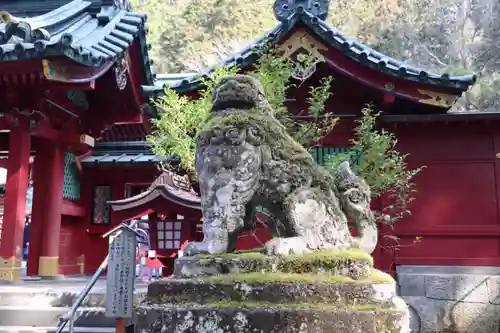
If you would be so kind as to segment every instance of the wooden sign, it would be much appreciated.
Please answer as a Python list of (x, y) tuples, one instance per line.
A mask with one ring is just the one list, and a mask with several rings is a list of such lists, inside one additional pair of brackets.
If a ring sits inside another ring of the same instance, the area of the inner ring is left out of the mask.
[(136, 253), (137, 243), (135, 231), (124, 224), (104, 235), (110, 237), (108, 256), (108, 262), (106, 288), (106, 303), (105, 301), (106, 316), (112, 318), (131, 318), (133, 310), (134, 285), (136, 272)]

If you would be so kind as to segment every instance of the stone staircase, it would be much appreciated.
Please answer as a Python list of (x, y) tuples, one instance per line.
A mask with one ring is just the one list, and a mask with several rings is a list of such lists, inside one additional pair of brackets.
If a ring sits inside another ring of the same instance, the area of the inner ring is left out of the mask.
[[(29, 288), (0, 286), (0, 333), (24, 333), (55, 332), (61, 316), (67, 313), (83, 288), (82, 286), (70, 288), (58, 287), (55, 281), (54, 286), (50, 288)], [(75, 317), (74, 332), (83, 333), (100, 333), (115, 332), (115, 320), (106, 317), (104, 308), (105, 296), (103, 289), (90, 293), (79, 308)], [(138, 301), (143, 297), (139, 293), (134, 301)], [(69, 328), (68, 322), (63, 332), (68, 332)]]

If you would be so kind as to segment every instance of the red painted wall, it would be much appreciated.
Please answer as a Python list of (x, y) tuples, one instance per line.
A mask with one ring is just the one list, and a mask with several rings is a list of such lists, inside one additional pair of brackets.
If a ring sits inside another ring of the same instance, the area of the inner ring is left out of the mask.
[[(394, 272), (396, 264), (433, 265), (500, 265), (499, 185), (500, 159), (495, 156), (500, 150), (500, 122), (473, 121), (475, 122), (457, 122), (413, 123), (388, 126), (396, 135), (399, 141), (398, 150), (409, 154), (408, 161), (410, 167), (427, 166), (415, 179), (417, 192), (415, 201), (411, 205), (412, 216), (402, 220), (394, 231), (386, 227), (380, 226), (380, 243), (374, 254), (376, 267), (387, 272)], [(353, 124), (342, 120), (338, 127), (322, 142), (325, 147), (346, 147)], [(398, 244), (383, 235), (395, 235), (401, 238)], [(421, 241), (415, 242), (416, 237), (421, 237)]]
[(395, 264), (480, 265), (500, 265), (499, 185), (500, 159), (495, 156), (500, 150), (500, 128), (498, 123), (478, 122), (467, 123), (415, 124), (397, 127), (396, 134), (400, 139), (399, 150), (412, 154), (407, 158), (412, 166), (426, 165), (426, 169), (416, 177), (417, 189), (416, 199), (412, 205), (412, 216), (400, 224), (395, 232), (401, 238), (403, 243), (412, 243), (416, 236), (421, 236), (423, 241), (415, 246), (401, 248), (395, 255)]
[(97, 269), (106, 256), (108, 249), (108, 241), (102, 238), (102, 235), (118, 224), (122, 222), (115, 212), (111, 211), (110, 225), (102, 226), (91, 225), (92, 211), (92, 192), (93, 186), (103, 185), (107, 185), (111, 186), (111, 200), (116, 200), (123, 199), (125, 194), (125, 183), (151, 183), (158, 174), (158, 170), (153, 166), (143, 168), (119, 166), (115, 168), (104, 168), (104, 167), (84, 169), (84, 181), (82, 181), (82, 196), (88, 204), (87, 210), (87, 214), (84, 220), (85, 229), (84, 234), (85, 263), (84, 268), (85, 274), (93, 274)]
[(62, 217), (60, 241), (59, 254), (59, 273), (65, 275), (72, 275), (81, 274), (79, 262), (80, 257), (84, 252), (83, 224), (84, 220), (81, 218), (67, 216), (63, 215)]

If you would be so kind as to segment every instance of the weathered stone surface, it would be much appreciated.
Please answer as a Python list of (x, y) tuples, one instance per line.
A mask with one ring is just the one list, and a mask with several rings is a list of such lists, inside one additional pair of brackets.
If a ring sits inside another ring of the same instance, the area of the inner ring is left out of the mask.
[(500, 305), (500, 276), (492, 276), (487, 279), (486, 283), (488, 292), (488, 299), (491, 304)]
[(345, 309), (329, 310), (290, 308), (247, 308), (237, 305), (229, 308), (195, 308), (142, 306), (138, 310), (136, 325), (136, 332), (147, 333), (285, 333), (377, 333), (385, 332), (390, 333), (408, 333), (407, 327), (408, 317), (407, 308), (398, 308), (391, 311)]
[(403, 274), (398, 274), (398, 278), (399, 292), (401, 296), (425, 296), (425, 278), (423, 275)]
[[(431, 275), (425, 277), (425, 296), (433, 299), (442, 300), (455, 300), (465, 302), (483, 303), (488, 298), (487, 277), (480, 275), (453, 275), (441, 276)], [(418, 297), (423, 295), (414, 295)]]
[[(425, 277), (425, 296), (433, 299), (444, 300), (454, 300), (463, 302), (478, 303), (485, 303), (489, 299), (489, 294), (487, 282), (489, 277), (481, 275), (461, 275), (438, 276), (432, 275)], [(422, 295), (414, 295), (418, 297)]]
[(489, 304), (459, 302), (455, 301), (432, 300), (424, 297), (405, 297), (405, 301), (413, 308), (414, 308), (421, 327), (419, 333), (435, 333), (439, 332), (462, 333), (499, 333), (500, 306)]
[[(500, 269), (496, 267), (434, 266), (410, 266), (398, 268), (398, 283), (400, 287), (400, 294), (413, 310), (411, 325), (413, 332), (426, 333), (440, 333), (444, 332), (451, 333), (498, 333), (500, 320), (500, 302), (499, 298), (500, 292)], [(421, 294), (422, 280), (425, 292)]]
[[(412, 315), (413, 315), (411, 328), (414, 333), (421, 333), (442, 332), (442, 330), (446, 328), (443, 318), (445, 310), (446, 301), (436, 300), (431, 300), (423, 296), (411, 296), (407, 297), (403, 297), (409, 307), (413, 308)], [(421, 330), (416, 330), (417, 327)]]
[(184, 257), (177, 259), (174, 266), (174, 276), (181, 278), (255, 272), (311, 273), (315, 274), (344, 276), (355, 279), (360, 279), (371, 274), (373, 262), (371, 256), (357, 249), (343, 251), (329, 251), (317, 252), (300, 255), (293, 255), (282, 257), (272, 256), (268, 256), (258, 252), (251, 252), (236, 254), (210, 255), (206, 256)]
[[(251, 209), (257, 205), (261, 205), (274, 216), (272, 228), (274, 237), (265, 244), (266, 253), (273, 255), (303, 254), (319, 250), (349, 249), (356, 245), (370, 254), (377, 244), (377, 226), (370, 206), (371, 200), (370, 189), (366, 182), (351, 171), (348, 162), (342, 163), (334, 177), (314, 161), (310, 153), (289, 135), (286, 128), (274, 116), (274, 111), (268, 102), (261, 84), (253, 76), (236, 75), (223, 78), (214, 87), (211, 113), (197, 134), (195, 168), (200, 189), (204, 239), (200, 242), (190, 242), (183, 251), (188, 256), (203, 253), (222, 253), (234, 251), (238, 235), (241, 231), (255, 228)], [(359, 237), (353, 237), (348, 226), (348, 218), (355, 224)]]
[(425, 295), (426, 297), (438, 300), (454, 300), (456, 295), (455, 281), (453, 276), (425, 276)]
[[(188, 333), (329, 333), (409, 333), (409, 311), (403, 300), (396, 295), (396, 284), (391, 276), (373, 269), (371, 256), (359, 250), (327, 251), (285, 256), (267, 256), (260, 252), (247, 252), (235, 254), (209, 255), (180, 259), (192, 261), (197, 265), (204, 260), (210, 261), (209, 267), (219, 267), (211, 272), (221, 274), (200, 276), (190, 279), (171, 278), (151, 283), (148, 288), (147, 300), (139, 308), (136, 321), (137, 332)], [(348, 273), (339, 269), (351, 269), (360, 263), (364, 264), (369, 273), (362, 278), (352, 279)], [(231, 265), (237, 265), (238, 269), (230, 269)]]
[(500, 314), (500, 307), (495, 305), (474, 303), (456, 302), (452, 304), (446, 304), (447, 316), (445, 316), (445, 324), (452, 328), (457, 332), (461, 333), (464, 332), (468, 333), (499, 332)]
[(410, 332), (414, 333), (418, 333), (422, 332), (421, 329), (421, 321), (417, 312), (413, 306), (409, 305), (408, 304), (410, 319)]
[(216, 302), (260, 302), (285, 304), (293, 303), (334, 304), (339, 307), (346, 306), (352, 307), (366, 305), (377, 306), (383, 308), (388, 308), (394, 306), (396, 295), (394, 283), (374, 283), (370, 281), (351, 283), (319, 282), (313, 284), (309, 283), (256, 283), (236, 281), (190, 280), (167, 279), (151, 283), (148, 289), (148, 302), (156, 304), (182, 304), (187, 303), (204, 305)]
[(488, 298), (487, 276), (479, 275), (459, 275), (454, 277), (454, 281), (456, 292), (454, 299), (461, 302), (476, 303), (484, 303)]

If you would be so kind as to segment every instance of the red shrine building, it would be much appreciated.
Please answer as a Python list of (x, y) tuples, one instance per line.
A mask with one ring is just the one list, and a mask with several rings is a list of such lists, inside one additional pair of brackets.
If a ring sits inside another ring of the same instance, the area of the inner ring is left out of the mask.
[[(92, 171), (83, 170), (79, 159), (91, 153), (97, 142), (113, 139), (122, 134), (144, 138), (147, 126), (142, 110), (147, 98), (141, 94), (140, 85), (153, 83), (146, 43), (145, 15), (131, 12), (127, 5), (112, 1), (45, 1), (3, 1), (0, 7), (0, 94), (2, 102), (0, 124), (0, 144), (5, 155), (1, 162), (7, 170), (0, 244), (0, 280), (16, 280), (20, 278), (27, 188), (30, 176), (34, 184), (33, 205), (31, 212), (27, 274), (50, 277), (60, 274), (85, 274), (85, 262), (96, 255), (101, 261), (104, 254), (93, 251), (92, 236), (96, 231), (94, 226), (108, 231), (109, 226), (105, 211), (92, 215), (92, 207), (99, 207), (99, 198), (106, 198), (106, 188), (91, 183)], [(154, 164), (141, 169), (139, 182), (151, 182), (155, 173)], [(128, 168), (120, 168), (121, 172), (127, 172)]]
[[(1, 166), (8, 169), (0, 244), (0, 280), (20, 279), (26, 199), (29, 178), (34, 183), (27, 274), (48, 277), (59, 275), (92, 274), (107, 254), (107, 241), (100, 236), (122, 222), (146, 215), (151, 247), (159, 253), (167, 274), (184, 242), (200, 239), (200, 200), (195, 188), (184, 176), (158, 170), (157, 164), (162, 159), (151, 152), (145, 138), (151, 131), (149, 119), (159, 112), (147, 101), (163, 93), (165, 84), (180, 93), (192, 96), (202, 87), (198, 74), (153, 75), (150, 68), (144, 15), (133, 12), (125, 2), (107, 0), (93, 1), (58, 1), (42, 2), (28, 1), (5, 1), (0, 7), (0, 92), (2, 100), (0, 124)], [(288, 108), (295, 117), (308, 120), (306, 101), (309, 87), (328, 74), (334, 77), (332, 90), (336, 93), (328, 100), (328, 110), (334, 110), (341, 122), (312, 154), (322, 164), (328, 156), (348, 148), (355, 120), (365, 104), (371, 102), (377, 110), (383, 110), (379, 125), (394, 132), (399, 140), (398, 150), (408, 154), (409, 167), (427, 166), (416, 178), (418, 193), (412, 208), (412, 215), (399, 224), (395, 231), (381, 230), (381, 241), (374, 255), (377, 267), (397, 275), (402, 289), (431, 288), (419, 280), (423, 274), (439, 276), (446, 273), (450, 280), (480, 268), (491, 275), (500, 274), (495, 267), (500, 265), (500, 113), (448, 113), (451, 106), (475, 81), (475, 77), (433, 73), (408, 65), (369, 48), (326, 24), (324, 9), (300, 7), (277, 11), (278, 26), (257, 41), (223, 61), (220, 65), (239, 66), (243, 71), (253, 68), (258, 58), (255, 47), (271, 41), (277, 47), (279, 56), (295, 60), (300, 53), (313, 54), (318, 60), (308, 72), (294, 73), (304, 84), (290, 88)], [(271, 236), (259, 228), (253, 235), (242, 235), (238, 248), (258, 247)], [(383, 235), (394, 234), (400, 238), (399, 247)], [(412, 245), (416, 236), (423, 238), (418, 244)]]

